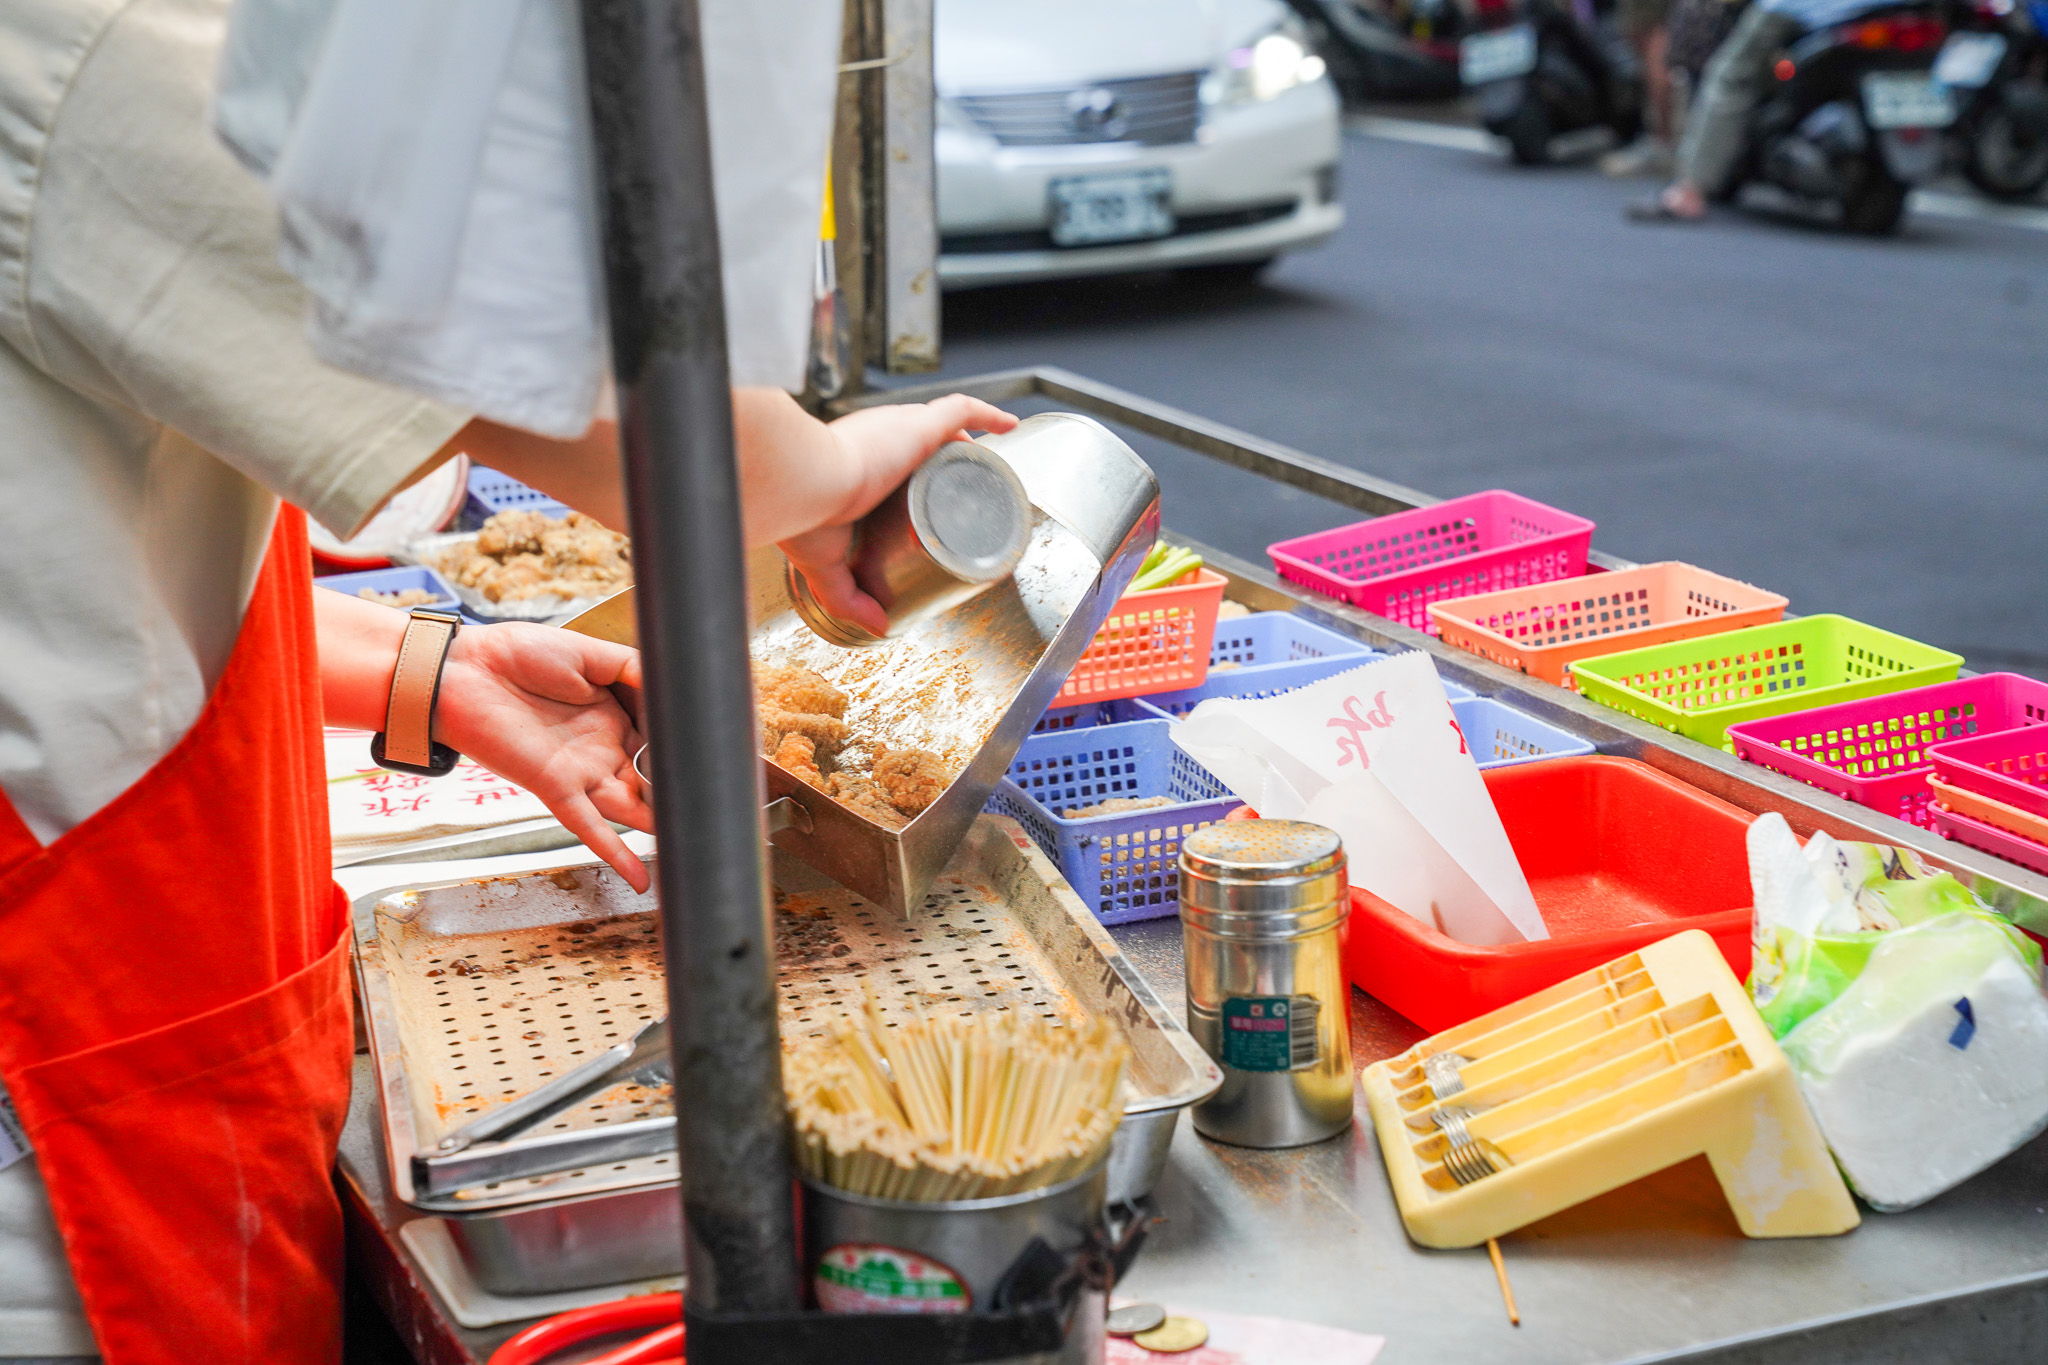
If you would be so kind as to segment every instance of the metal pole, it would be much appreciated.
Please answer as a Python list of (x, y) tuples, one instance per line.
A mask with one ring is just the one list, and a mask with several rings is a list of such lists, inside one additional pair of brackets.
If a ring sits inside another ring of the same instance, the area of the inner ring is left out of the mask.
[(747, 652), (747, 598), (698, 7), (695, 0), (583, 0), (584, 37), (606, 230), (606, 268), (636, 571), (638, 621), (657, 802), (658, 878), (666, 954), (690, 1307), (699, 1313), (793, 1312), (799, 1305), (761, 809), (763, 803)]

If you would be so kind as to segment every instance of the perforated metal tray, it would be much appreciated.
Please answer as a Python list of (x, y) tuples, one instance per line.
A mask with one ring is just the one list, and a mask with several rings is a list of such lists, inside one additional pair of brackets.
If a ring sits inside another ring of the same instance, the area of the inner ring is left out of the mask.
[[(624, 1037), (665, 1009), (654, 899), (634, 893), (608, 869), (592, 865), (490, 880), (448, 882), (374, 893), (354, 903), (357, 965), (378, 1076), (393, 1183), (400, 1197), (421, 1208), (453, 1215), (503, 1211), (674, 1180), (673, 1153), (603, 1161), (545, 1175), (488, 1182), (444, 1196), (419, 1196), (411, 1179), (411, 1156), (466, 1119), (533, 1088)], [(889, 1000), (913, 996), (927, 1011), (1029, 1009), (1055, 1019), (1107, 1014), (1127, 1032), (1133, 1047), (1129, 1100), (1111, 1175), (1130, 1193), (1150, 1184), (1179, 1110), (1214, 1091), (1221, 1074), (1130, 965), (1044, 856), (1012, 820), (988, 815), (978, 820), (917, 917), (907, 922), (781, 855), (776, 856), (778, 971), (785, 1044), (819, 1034), (841, 1011), (859, 1005), (861, 976), (871, 976)], [(621, 1086), (502, 1147), (584, 1135), (595, 1153), (624, 1125), (658, 1123), (673, 1112), (668, 1094)]]

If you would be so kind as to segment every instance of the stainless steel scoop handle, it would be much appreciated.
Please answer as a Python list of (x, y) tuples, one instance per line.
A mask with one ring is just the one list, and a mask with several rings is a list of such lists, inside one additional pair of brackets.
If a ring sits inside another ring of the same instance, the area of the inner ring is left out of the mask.
[(435, 1145), (436, 1154), (451, 1154), (465, 1150), (475, 1143), (501, 1138), (530, 1127), (616, 1085), (644, 1075), (652, 1079), (666, 1079), (660, 1073), (672, 1074), (669, 1038), (665, 1016), (643, 1026), (631, 1039), (616, 1045), (564, 1075), (453, 1130)]

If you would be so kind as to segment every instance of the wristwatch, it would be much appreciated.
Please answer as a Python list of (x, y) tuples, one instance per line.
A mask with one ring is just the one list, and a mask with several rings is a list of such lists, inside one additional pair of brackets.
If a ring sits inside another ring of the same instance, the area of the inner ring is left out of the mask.
[(443, 666), (452, 641), (462, 622), (458, 615), (416, 607), (410, 613), (390, 687), (385, 728), (374, 736), (369, 749), (372, 760), (385, 769), (425, 776), (442, 776), (451, 772), (462, 757), (455, 749), (432, 740), (432, 727)]

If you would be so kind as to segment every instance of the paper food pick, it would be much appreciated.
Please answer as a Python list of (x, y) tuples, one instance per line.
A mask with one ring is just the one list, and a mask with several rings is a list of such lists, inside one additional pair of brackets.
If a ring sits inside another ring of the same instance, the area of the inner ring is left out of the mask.
[(1215, 698), (1202, 702), (1172, 731), (1175, 743), (1263, 816), (1311, 820), (1337, 831), (1348, 850), (1351, 882), (1460, 941), (1481, 946), (1549, 936), (1429, 655), (1413, 652), (1374, 662), (1279, 696), (1263, 699)]

